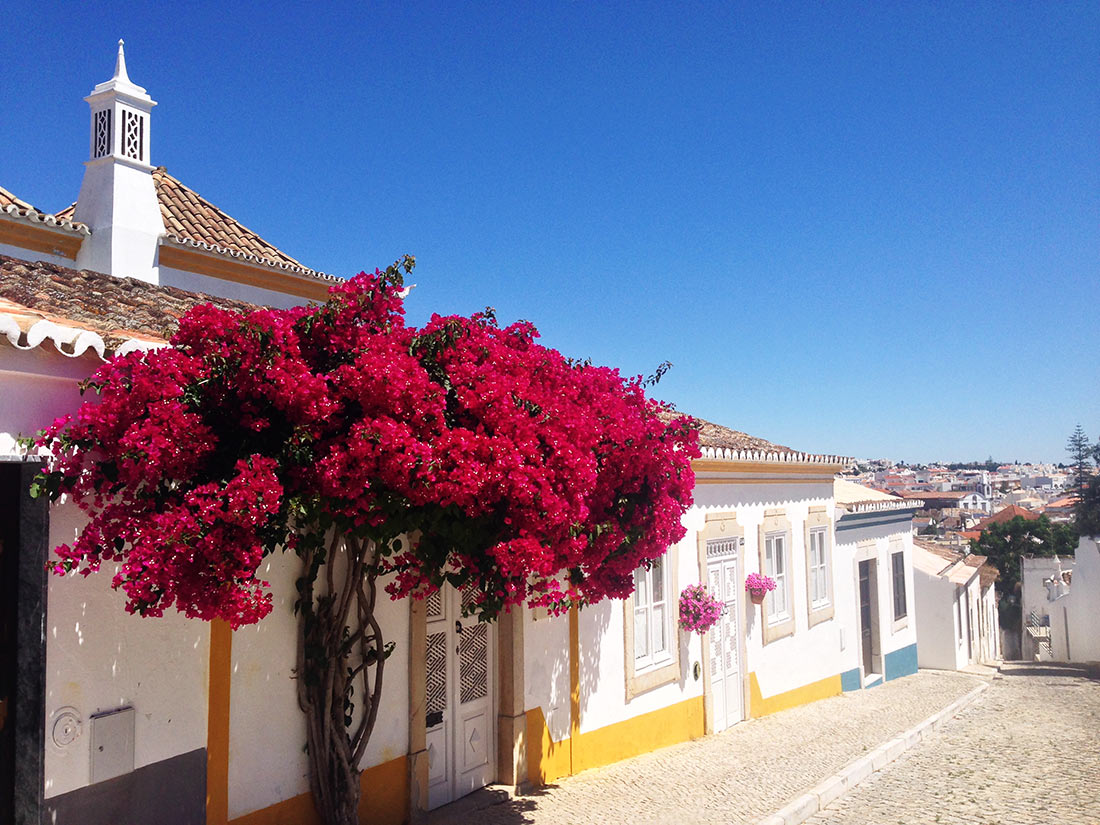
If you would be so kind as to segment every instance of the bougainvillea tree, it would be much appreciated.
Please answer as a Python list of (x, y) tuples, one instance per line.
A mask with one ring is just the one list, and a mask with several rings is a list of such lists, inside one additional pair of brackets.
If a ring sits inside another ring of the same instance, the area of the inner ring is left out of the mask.
[(520, 603), (563, 609), (631, 593), (635, 568), (651, 562), (682, 536), (681, 515), (690, 503), (697, 441), (692, 422), (645, 398), (642, 381), (623, 379), (615, 370), (574, 362), (536, 342), (536, 329), (524, 322), (501, 328), (490, 312), (469, 317), (435, 317), (419, 330), (404, 323), (401, 286), (413, 263), (407, 258), (383, 272), (362, 274), (336, 287), (325, 305), (241, 314), (202, 304), (183, 317), (169, 348), (114, 358), (87, 382), (99, 395), (40, 435), (39, 444), (53, 455), (36, 486), (53, 498), (70, 495), (91, 518), (73, 545), (56, 549), (55, 573), (92, 572), (111, 562), (131, 612), (153, 617), (173, 608), (191, 617), (227, 620), (234, 628), (261, 620), (272, 608), (272, 595), (256, 571), (266, 555), (295, 552), (301, 566), (298, 588), (297, 689), (306, 718), (312, 794), (325, 824), (357, 822), (360, 764), (377, 715), (389, 645), (375, 613), (381, 579), (390, 597), (423, 597), (446, 584), (476, 593), (472, 610), (486, 621)]

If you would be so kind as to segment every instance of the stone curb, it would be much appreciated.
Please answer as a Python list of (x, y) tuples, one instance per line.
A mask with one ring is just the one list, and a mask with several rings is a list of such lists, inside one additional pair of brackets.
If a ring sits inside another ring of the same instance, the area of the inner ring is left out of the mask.
[(984, 682), (968, 693), (907, 731), (890, 740), (869, 753), (851, 762), (837, 773), (826, 779), (773, 814), (759, 821), (758, 825), (799, 825), (870, 776), (895, 760), (913, 746), (930, 737), (959, 712), (971, 703), (988, 688), (989, 682)]

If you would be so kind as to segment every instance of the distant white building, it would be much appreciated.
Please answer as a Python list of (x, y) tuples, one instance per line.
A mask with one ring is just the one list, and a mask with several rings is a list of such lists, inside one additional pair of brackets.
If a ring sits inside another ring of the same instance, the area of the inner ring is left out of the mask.
[(919, 540), (914, 540), (913, 555), (914, 589), (916, 594), (918, 659), (919, 666), (934, 669), (958, 670), (975, 663), (993, 663), (1001, 657), (998, 626), (999, 620), (994, 584), (996, 572), (983, 556), (964, 553), (951, 548)]

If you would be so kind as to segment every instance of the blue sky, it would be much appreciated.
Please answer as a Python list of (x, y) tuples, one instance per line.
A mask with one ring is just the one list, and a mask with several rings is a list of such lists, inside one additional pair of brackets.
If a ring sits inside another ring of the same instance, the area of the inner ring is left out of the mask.
[(342, 275), (387, 264), (406, 251), (418, 257), (410, 319), (495, 306), (502, 320), (530, 319), (551, 347), (637, 374), (674, 362), (656, 392), (685, 411), (806, 451), (909, 460), (1064, 460), (1065, 439), (1078, 421), (1100, 438), (1100, 3), (620, 3), (598, 2), (231, 4), (9, 2), (4, 7), (5, 65), (0, 91), (5, 150), (0, 156), (0, 184), (43, 209), (56, 210), (76, 199), (88, 147), (86, 93), (112, 73), (116, 39), (125, 37), (130, 76), (158, 101), (151, 128), (153, 161), (308, 266)]

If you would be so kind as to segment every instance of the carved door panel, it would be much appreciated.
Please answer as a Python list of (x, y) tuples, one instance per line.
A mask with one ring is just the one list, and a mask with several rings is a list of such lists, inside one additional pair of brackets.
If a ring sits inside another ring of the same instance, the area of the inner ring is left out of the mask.
[(743, 720), (743, 699), (740, 661), (739, 612), (739, 580), (737, 570), (737, 540), (724, 539), (707, 541), (707, 581), (709, 592), (724, 603), (723, 615), (709, 632), (709, 662), (714, 720), (713, 728), (716, 733)]
[(493, 779), (494, 716), (492, 712), (492, 626), (462, 615), (463, 600), (470, 597), (446, 586), (426, 601), (427, 627), (426, 663), (427, 748), (429, 757), (429, 809), (433, 809), (483, 787)]

